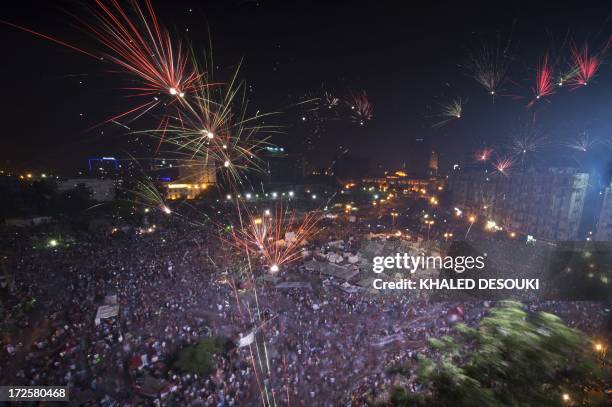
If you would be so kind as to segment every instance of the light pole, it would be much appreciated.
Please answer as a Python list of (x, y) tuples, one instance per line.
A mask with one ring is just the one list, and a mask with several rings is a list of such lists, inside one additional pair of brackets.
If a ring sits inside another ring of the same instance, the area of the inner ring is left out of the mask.
[(431, 224), (432, 226), (434, 224), (434, 220), (429, 220), (425, 222), (428, 224), (427, 238), (427, 241), (431, 240), (430, 239), (430, 234)]
[(398, 214), (397, 212), (393, 211), (390, 214), (392, 218), (392, 232), (395, 228), (395, 219), (397, 218)]

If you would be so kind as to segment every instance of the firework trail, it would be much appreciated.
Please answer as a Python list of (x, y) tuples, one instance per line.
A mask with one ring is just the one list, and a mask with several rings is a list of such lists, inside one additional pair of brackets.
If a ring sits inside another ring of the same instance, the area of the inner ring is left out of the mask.
[(480, 200), (482, 204), (482, 210), (484, 211), (488, 211), (492, 209), (496, 203), (499, 196), (493, 192), (481, 191), (481, 198)]
[(547, 142), (547, 138), (541, 132), (532, 122), (524, 125), (518, 130), (516, 135), (512, 138), (508, 148), (512, 156), (513, 161), (517, 160), (524, 165), (530, 159), (535, 159)]
[(571, 82), (572, 78), (576, 77), (578, 73), (579, 69), (575, 66), (573, 65), (565, 71), (561, 72), (557, 75), (556, 83), (558, 87), (562, 87), (566, 84)]
[(279, 132), (277, 126), (263, 125), (264, 118), (277, 113), (256, 114), (252, 116), (247, 115), (248, 106), (244, 82), (238, 81), (239, 67), (230, 80), (216, 87), (200, 86), (191, 98), (189, 106), (182, 110), (182, 115), (171, 118), (163, 128), (145, 132), (159, 139), (159, 145), (165, 144), (172, 147), (173, 151), (180, 156), (186, 165), (201, 165), (213, 167), (235, 191), (242, 180), (242, 173), (246, 171), (264, 171), (259, 154), (269, 143), (267, 142), (269, 135), (261, 137), (261, 133)]
[(487, 147), (483, 147), (482, 149), (476, 152), (475, 157), (474, 157), (476, 161), (481, 162), (488, 162), (491, 158), (491, 156), (493, 152), (493, 150)]
[(173, 42), (168, 31), (160, 24), (150, 0), (144, 0), (144, 8), (135, 0), (129, 1), (129, 9), (122, 7), (117, 0), (104, 1), (95, 0), (95, 6), (88, 10), (94, 21), (89, 22), (78, 16), (72, 15), (79, 26), (101, 46), (102, 51), (87, 51), (61, 40), (12, 23), (3, 23), (30, 33), (101, 61), (108, 62), (118, 68), (120, 73), (127, 74), (134, 83), (122, 88), (129, 92), (127, 97), (144, 99), (135, 106), (109, 119), (105, 123), (129, 117), (134, 120), (160, 105), (169, 105), (177, 102), (184, 105), (186, 96), (194, 92), (201, 86), (208, 86), (203, 79), (204, 75), (197, 72), (190, 60), (189, 55), (179, 42)]
[(276, 405), (275, 392), (268, 389), (272, 381), (270, 363), (263, 327), (264, 323), (259, 304), (259, 297), (256, 282), (253, 271), (251, 255), (261, 259), (263, 266), (267, 267), (270, 272), (275, 273), (279, 271), (281, 266), (297, 260), (301, 255), (301, 247), (307, 239), (314, 235), (316, 226), (321, 218), (319, 214), (311, 212), (306, 214), (303, 219), (297, 220), (294, 212), (289, 213), (282, 205), (277, 206), (274, 213), (266, 211), (260, 216), (254, 215), (250, 210), (241, 211), (238, 201), (235, 201), (239, 219), (239, 228), (231, 228), (229, 238), (221, 237), (228, 243), (239, 250), (244, 250), (248, 263), (248, 269), (255, 301), (256, 318), (260, 323), (260, 327), (256, 329), (261, 333), (262, 339), (260, 344), (256, 336), (255, 346), (258, 362), (258, 369), (250, 346), (253, 365), (256, 376), (258, 370), (267, 377), (263, 382), (257, 379), (260, 394), (265, 405)]
[(542, 98), (550, 96), (555, 93), (555, 88), (553, 82), (553, 76), (551, 68), (549, 62), (548, 55), (545, 55), (538, 65), (536, 73), (536, 78), (535, 85), (533, 88), (533, 92), (534, 96), (527, 106), (527, 108), (531, 108), (536, 102)]
[(582, 86), (586, 86), (596, 75), (602, 62), (602, 55), (605, 50), (599, 55), (594, 55), (589, 53), (588, 45), (585, 45), (582, 49), (578, 49), (575, 45), (571, 45), (571, 56), (574, 67), (575, 75), (570, 80), (570, 86), (572, 89), (576, 89)]
[(453, 120), (460, 119), (462, 114), (464, 103), (460, 97), (459, 97), (446, 104), (441, 104), (441, 113), (436, 116), (445, 118), (444, 119), (432, 125), (433, 128), (441, 127)]
[(512, 168), (514, 164), (514, 160), (510, 157), (498, 157), (493, 164), (494, 171), (502, 175), (507, 176)]
[(339, 98), (326, 91), (324, 91), (323, 98), (321, 99), (324, 106), (328, 109), (333, 109), (339, 106), (340, 102)]
[(469, 60), (466, 67), (470, 72), (473, 79), (487, 90), (494, 100), (499, 88), (506, 78), (510, 64), (512, 59), (510, 55), (510, 41), (503, 47), (491, 47), (483, 46), (480, 52), (470, 55)]
[(170, 208), (166, 203), (162, 195), (149, 177), (142, 180), (134, 179), (136, 184), (135, 188), (127, 191), (136, 197), (135, 202), (146, 207), (156, 208), (166, 214), (171, 214), (172, 212)]
[(231, 236), (228, 242), (238, 248), (246, 248), (251, 255), (258, 256), (266, 267), (272, 272), (278, 272), (282, 266), (293, 262), (301, 258), (301, 246), (315, 234), (317, 226), (321, 218), (318, 212), (307, 212), (302, 219), (298, 219), (294, 211), (289, 211), (280, 203), (273, 211), (261, 214), (254, 214), (248, 210), (240, 215), (240, 228), (232, 229)]
[(373, 116), (373, 107), (369, 100), (365, 91), (357, 92), (357, 93), (350, 91), (348, 97), (343, 101), (349, 110), (349, 115), (353, 121), (358, 123), (363, 126), (366, 122), (371, 120)]
[(144, 171), (138, 160), (129, 154), (134, 169), (130, 181), (126, 184), (122, 184), (120, 190), (125, 193), (127, 202), (143, 206), (147, 208), (156, 209), (168, 215), (172, 213), (171, 209), (166, 203), (162, 194), (151, 178)]
[(582, 152), (587, 152), (591, 150), (595, 145), (599, 143), (600, 140), (597, 138), (591, 137), (589, 131), (584, 131), (579, 134), (575, 139), (567, 141), (564, 145), (574, 150)]

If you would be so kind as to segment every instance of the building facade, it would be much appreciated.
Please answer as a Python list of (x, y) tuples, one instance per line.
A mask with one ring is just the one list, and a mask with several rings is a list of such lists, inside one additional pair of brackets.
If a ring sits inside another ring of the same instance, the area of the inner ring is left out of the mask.
[(454, 171), (450, 178), (449, 186), (454, 206), (462, 210), (495, 222), (508, 230), (546, 240), (570, 240), (577, 239), (588, 183), (589, 175), (572, 168), (552, 168), (544, 170), (530, 170), (513, 173), (510, 177), (498, 173), (494, 174), (480, 168)]
[(217, 169), (213, 163), (193, 163), (179, 166), (179, 175), (176, 181), (165, 182), (166, 192), (166, 198), (173, 200), (178, 199), (193, 199), (197, 198), (211, 186), (216, 185), (217, 181), (216, 174)]
[(600, 241), (612, 241), (612, 186), (606, 188), (604, 193), (604, 197), (600, 214), (598, 219), (596, 232), (595, 235), (595, 240)]

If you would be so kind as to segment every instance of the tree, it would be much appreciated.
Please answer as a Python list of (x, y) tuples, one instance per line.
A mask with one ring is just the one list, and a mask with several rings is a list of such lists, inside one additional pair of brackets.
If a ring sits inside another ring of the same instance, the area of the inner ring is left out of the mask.
[(544, 313), (528, 314), (518, 302), (506, 302), (482, 319), (477, 329), (461, 324), (457, 326), (458, 334), (456, 338), (448, 336), (429, 340), (434, 352), (434, 357), (419, 356), (417, 364), (409, 369), (416, 376), (417, 393), (411, 393), (402, 387), (396, 387), (391, 394), (391, 405), (481, 406), (554, 406), (566, 403), (578, 404), (582, 403), (597, 404), (594, 388), (601, 389), (603, 384), (601, 373), (592, 345), (583, 333), (567, 326), (555, 315)]
[(211, 336), (200, 341), (196, 344), (185, 348), (180, 351), (177, 360), (173, 365), (183, 372), (194, 373), (201, 375), (206, 375), (210, 374), (215, 366), (215, 358), (224, 352), (226, 343), (226, 339), (219, 336)]

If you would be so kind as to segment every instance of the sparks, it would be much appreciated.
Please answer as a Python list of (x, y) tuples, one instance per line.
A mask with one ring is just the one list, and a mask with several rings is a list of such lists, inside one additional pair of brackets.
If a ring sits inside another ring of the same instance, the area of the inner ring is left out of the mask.
[(489, 161), (490, 158), (493, 151), (492, 149), (485, 147), (484, 148), (476, 153), (475, 158), (476, 160), (481, 162), (485, 162)]
[(500, 158), (496, 160), (497, 161), (493, 164), (494, 170), (503, 175), (508, 175), (509, 170), (511, 169), (514, 163), (511, 157), (506, 157), (504, 158)]
[(574, 44), (571, 48), (571, 55), (573, 63), (575, 67), (575, 75), (570, 82), (571, 86), (575, 89), (582, 86), (586, 86), (593, 79), (597, 73), (601, 63), (600, 58), (596, 55), (590, 55), (589, 53), (588, 46), (584, 46), (580, 51)]
[(471, 55), (466, 66), (471, 73), (472, 78), (487, 90), (490, 95), (494, 98), (497, 93), (499, 86), (504, 82), (510, 65), (511, 59), (509, 54), (510, 42), (509, 40), (504, 48), (498, 47), (491, 48), (484, 45), (480, 52)]
[[(93, 22), (74, 16), (76, 23), (95, 39), (101, 47), (101, 51), (86, 51), (48, 35), (10, 23), (6, 24), (94, 58), (99, 61), (110, 63), (135, 80), (135, 84), (123, 88), (132, 97), (146, 100), (102, 123), (112, 122), (124, 118), (137, 119), (154, 108), (163, 104), (171, 104), (176, 100), (183, 104), (187, 93), (196, 91), (199, 86), (208, 86), (202, 81), (204, 75), (198, 73), (188, 54), (180, 42), (173, 42), (167, 29), (161, 25), (150, 0), (144, 0), (144, 10), (137, 1), (130, 1), (130, 9), (123, 8), (117, 1), (106, 2), (101, 0), (95, 0), (96, 6), (90, 10)], [(171, 99), (158, 98), (159, 95), (168, 95)]]
[(535, 158), (538, 153), (540, 153), (542, 148), (546, 145), (547, 139), (535, 125), (534, 123), (530, 122), (519, 128), (516, 135), (512, 138), (509, 149), (512, 154), (512, 158), (518, 160), (524, 165), (528, 159)]
[(579, 134), (576, 138), (568, 141), (564, 144), (570, 148), (582, 152), (586, 152), (590, 151), (593, 147), (595, 145), (599, 142), (599, 139), (590, 136), (590, 134), (587, 130)]
[(373, 116), (373, 107), (369, 100), (365, 91), (357, 92), (357, 93), (351, 91), (348, 96), (344, 101), (345, 105), (349, 108), (349, 115), (352, 120), (362, 125), (371, 120)]
[(548, 55), (545, 55), (538, 65), (536, 73), (536, 80), (535, 85), (533, 89), (534, 97), (529, 103), (527, 107), (530, 108), (539, 100), (543, 98), (547, 97), (555, 93), (555, 88), (553, 82), (552, 76), (552, 72), (548, 60)]
[(175, 154), (179, 154), (185, 163), (191, 165), (204, 165), (214, 168), (225, 168), (220, 174), (224, 182), (232, 188), (240, 183), (245, 172), (250, 171), (264, 172), (259, 154), (268, 143), (266, 133), (274, 131), (277, 127), (263, 124), (264, 119), (275, 113), (257, 113), (252, 117), (247, 114), (248, 106), (245, 91), (245, 83), (238, 79), (239, 66), (230, 79), (214, 86), (199, 86), (190, 99), (190, 103), (184, 105), (180, 116), (169, 116), (168, 125), (162, 129), (142, 132), (158, 138), (160, 144), (170, 147)]
[(464, 103), (461, 97), (459, 97), (446, 104), (441, 104), (441, 113), (437, 116), (445, 118), (442, 120), (434, 124), (433, 127), (440, 127), (446, 124), (452, 120), (460, 119), (462, 114)]
[(321, 218), (319, 212), (308, 212), (299, 221), (293, 211), (289, 211), (280, 203), (274, 211), (267, 216), (256, 215), (247, 210), (239, 211), (241, 227), (232, 229), (231, 238), (227, 241), (238, 249), (246, 249), (252, 254), (260, 257), (263, 263), (273, 272), (277, 272), (281, 266), (291, 263), (299, 259), (301, 255), (301, 248), (316, 232), (316, 228)]

